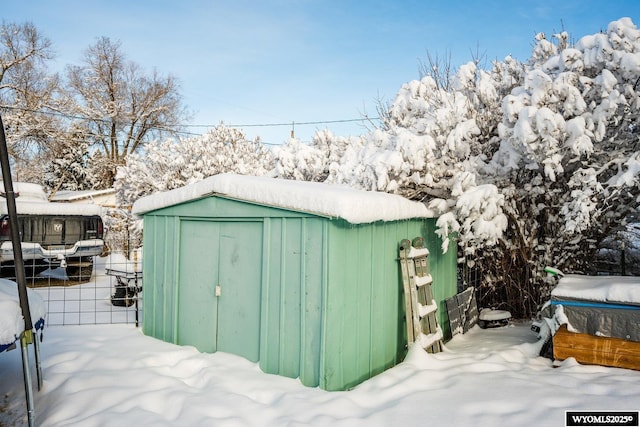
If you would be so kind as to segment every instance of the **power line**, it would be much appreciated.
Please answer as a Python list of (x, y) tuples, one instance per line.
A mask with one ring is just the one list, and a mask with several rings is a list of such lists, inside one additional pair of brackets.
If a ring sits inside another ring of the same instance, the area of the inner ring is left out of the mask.
[[(179, 130), (179, 128), (215, 128), (221, 125), (231, 128), (271, 127), (276, 127), (291, 126), (292, 131), (290, 136), (293, 138), (295, 126), (322, 125), (345, 123), (364, 122), (369, 122), (382, 119), (379, 117), (371, 117), (365, 116), (361, 118), (330, 120), (325, 120), (297, 122), (296, 121), (275, 123), (257, 123), (235, 124), (225, 124), (222, 122), (216, 125), (210, 124), (186, 124), (176, 125), (176, 128), (164, 126), (153, 126), (149, 129), (167, 132), (188, 137), (195, 137), (202, 136), (202, 133), (191, 132), (183, 130)], [(50, 111), (36, 110), (23, 107), (15, 106), (0, 105), (0, 109), (23, 111), (38, 114), (60, 117), (73, 120), (80, 120), (107, 123), (111, 122), (109, 119), (89, 118), (70, 114), (56, 111)], [(260, 142), (265, 145), (280, 145), (263, 141)]]
[[(232, 127), (276, 127), (280, 126), (303, 125), (333, 124), (340, 123), (359, 122), (375, 120), (379, 120), (381, 117), (372, 117), (364, 116), (366, 117), (355, 119), (327, 120), (319, 121), (315, 121), (299, 122), (295, 121), (278, 123), (245, 124), (229, 124), (225, 126)], [(215, 125), (183, 125), (186, 127), (215, 127)]]
[[(273, 127), (299, 125), (310, 125), (331, 124), (357, 122), (380, 120), (380, 117), (370, 117), (366, 116), (361, 118), (347, 119), (310, 121), (300, 122), (296, 121), (276, 123), (259, 123), (237, 124), (226, 124), (227, 127)], [(53, 111), (44, 111), (15, 106), (0, 105), (0, 108), (8, 110), (17, 110), (46, 115), (56, 116), (70, 119), (98, 121), (106, 123), (110, 121), (106, 119), (84, 117)], [(208, 124), (184, 124), (179, 127), (195, 128), (200, 127), (216, 127), (220, 125)], [(183, 133), (188, 133), (173, 130), (162, 126), (158, 126), (154, 129)]]

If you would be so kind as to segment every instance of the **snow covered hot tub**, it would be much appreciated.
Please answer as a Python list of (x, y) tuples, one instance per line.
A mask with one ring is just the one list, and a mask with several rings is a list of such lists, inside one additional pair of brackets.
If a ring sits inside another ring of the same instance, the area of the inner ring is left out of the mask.
[(621, 367), (640, 370), (640, 278), (623, 276), (594, 276), (568, 275), (561, 278), (558, 284), (551, 294), (550, 311), (561, 326), (553, 337), (554, 358), (561, 360), (572, 356), (580, 363)]

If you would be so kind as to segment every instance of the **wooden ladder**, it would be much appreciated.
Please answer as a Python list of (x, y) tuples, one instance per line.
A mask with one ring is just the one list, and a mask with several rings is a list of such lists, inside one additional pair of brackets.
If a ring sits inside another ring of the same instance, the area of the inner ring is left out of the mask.
[(415, 342), (419, 343), (427, 352), (434, 353), (442, 351), (442, 331), (437, 321), (437, 303), (433, 297), (432, 278), (429, 271), (428, 259), (429, 251), (425, 246), (423, 237), (417, 237), (412, 240), (404, 239), (400, 242), (399, 255), (403, 281), (403, 287), (405, 298), (405, 306), (407, 337), (408, 346)]

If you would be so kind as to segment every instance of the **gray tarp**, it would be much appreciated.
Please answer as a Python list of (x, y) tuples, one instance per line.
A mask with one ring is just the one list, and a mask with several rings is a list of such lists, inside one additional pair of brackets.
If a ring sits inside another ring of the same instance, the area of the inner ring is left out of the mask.
[(640, 342), (640, 305), (598, 302), (558, 297), (552, 297), (551, 305), (546, 306), (542, 313), (544, 317), (552, 318), (558, 305), (562, 305), (564, 313), (574, 331), (593, 335), (620, 338)]

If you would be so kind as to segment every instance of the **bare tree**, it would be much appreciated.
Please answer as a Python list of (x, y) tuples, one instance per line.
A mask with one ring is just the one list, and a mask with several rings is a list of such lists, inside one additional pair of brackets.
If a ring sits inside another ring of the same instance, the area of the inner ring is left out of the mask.
[(433, 55), (429, 52), (427, 52), (427, 62), (420, 61), (419, 71), (421, 78), (427, 76), (432, 77), (438, 88), (447, 91), (451, 90), (451, 80), (455, 71), (454, 67), (452, 64), (451, 53), (447, 52), (442, 55)]
[(10, 73), (22, 64), (40, 62), (52, 58), (51, 42), (46, 38), (41, 35), (32, 23), (17, 24), (11, 23), (3, 22), (0, 28), (0, 90), (12, 89)]
[(30, 170), (37, 174), (39, 170), (36, 162), (57, 138), (59, 130), (58, 119), (55, 115), (42, 113), (51, 109), (54, 95), (58, 87), (59, 80), (57, 75), (47, 73), (46, 61), (53, 57), (51, 42), (46, 38), (30, 23), (17, 24), (3, 22), (0, 28), (0, 100), (10, 153), (13, 157), (18, 175), (23, 171)]
[(103, 180), (98, 186), (112, 186), (117, 166), (124, 164), (127, 156), (137, 151), (141, 146), (164, 133), (174, 133), (185, 117), (177, 80), (172, 76), (162, 76), (154, 70), (151, 74), (144, 74), (136, 63), (126, 60), (120, 42), (114, 42), (106, 37), (100, 37), (96, 43), (88, 48), (84, 55), (84, 66), (68, 66), (67, 71), (67, 108), (74, 117), (81, 117), (86, 141), (99, 150), (101, 162), (96, 162), (103, 170), (95, 171)]

